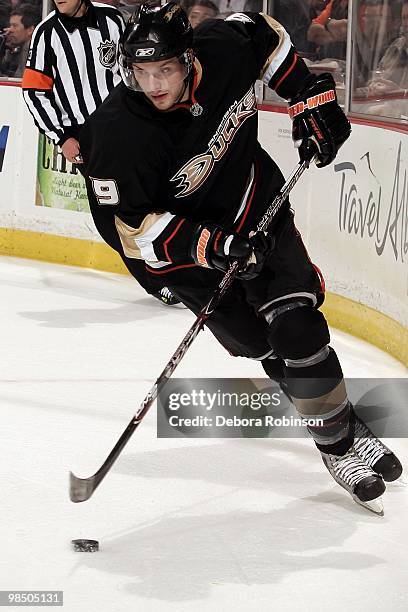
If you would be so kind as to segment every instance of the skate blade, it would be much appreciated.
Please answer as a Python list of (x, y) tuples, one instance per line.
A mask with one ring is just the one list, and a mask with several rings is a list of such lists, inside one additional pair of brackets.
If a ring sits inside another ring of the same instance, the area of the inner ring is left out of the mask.
[(387, 485), (388, 486), (390, 485), (398, 487), (406, 487), (408, 484), (408, 480), (405, 474), (404, 474), (394, 481), (388, 482)]
[(384, 516), (384, 509), (383, 502), (381, 497), (370, 501), (364, 502), (360, 500), (355, 496), (351, 495), (356, 503), (361, 506), (373, 513), (379, 516)]

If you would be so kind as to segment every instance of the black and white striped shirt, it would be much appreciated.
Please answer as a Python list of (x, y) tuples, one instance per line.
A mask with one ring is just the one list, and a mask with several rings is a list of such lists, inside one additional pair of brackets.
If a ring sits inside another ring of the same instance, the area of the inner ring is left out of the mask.
[(78, 19), (67, 18), (53, 10), (34, 30), (22, 85), (24, 99), (39, 130), (58, 144), (62, 144), (70, 137), (77, 136), (78, 128), (101, 103), (120, 81), (117, 60), (117, 45), (124, 28), (123, 20), (120, 14), (114, 7), (99, 3), (90, 4), (86, 16)]

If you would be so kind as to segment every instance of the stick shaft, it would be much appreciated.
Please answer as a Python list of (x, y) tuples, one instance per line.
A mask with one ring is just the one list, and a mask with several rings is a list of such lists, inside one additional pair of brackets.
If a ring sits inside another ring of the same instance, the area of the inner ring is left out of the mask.
[[(99, 470), (91, 477), (84, 479), (78, 478), (71, 471), (70, 476), (70, 497), (72, 501), (77, 502), (84, 501), (90, 497), (108, 472), (156, 399), (159, 393), (172, 375), (205, 323), (217, 307), (226, 292), (234, 280), (238, 271), (238, 263), (234, 262), (224, 276), (208, 304), (202, 309), (161, 373), (141, 403), (138, 410), (124, 431)], [(305, 161), (298, 164), (290, 176), (264, 214), (255, 231), (266, 231), (274, 217), (303, 173), (308, 167), (311, 162)]]

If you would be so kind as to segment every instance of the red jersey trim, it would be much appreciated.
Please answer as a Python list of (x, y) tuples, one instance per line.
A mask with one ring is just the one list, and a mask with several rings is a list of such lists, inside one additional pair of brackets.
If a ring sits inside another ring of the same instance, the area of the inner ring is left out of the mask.
[(178, 224), (175, 229), (169, 237), (164, 241), (163, 246), (166, 258), (170, 263), (174, 263), (173, 262), (168, 252), (168, 246), (170, 242), (176, 234), (185, 220), (186, 219), (181, 219), (181, 220)]
[(147, 264), (146, 263), (146, 268), (149, 273), (157, 275), (160, 275), (175, 271), (181, 269), (195, 267), (201, 267), (196, 265), (198, 264), (192, 263), (194, 264), (175, 265), (177, 266), (170, 267), (166, 267), (166, 269), (160, 270), (159, 270), (152, 268)]
[(282, 82), (283, 82), (292, 71), (294, 68), (298, 60), (298, 56), (295, 52), (295, 55), (292, 63), (288, 70), (287, 70), (275, 86), (274, 88), (276, 92), (277, 91)]

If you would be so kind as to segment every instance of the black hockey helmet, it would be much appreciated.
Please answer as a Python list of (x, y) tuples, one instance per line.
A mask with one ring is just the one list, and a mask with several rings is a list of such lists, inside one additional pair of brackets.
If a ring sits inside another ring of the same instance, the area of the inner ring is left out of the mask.
[(123, 80), (129, 88), (139, 90), (137, 83), (134, 78), (132, 67), (133, 63), (153, 62), (165, 60), (171, 58), (179, 58), (180, 62), (186, 66), (186, 77), (190, 71), (192, 64), (192, 56), (187, 51), (192, 48), (193, 40), (193, 30), (185, 12), (176, 2), (169, 2), (161, 7), (155, 7), (146, 3), (141, 5), (139, 9), (130, 19), (121, 38), (119, 45), (119, 64)]

